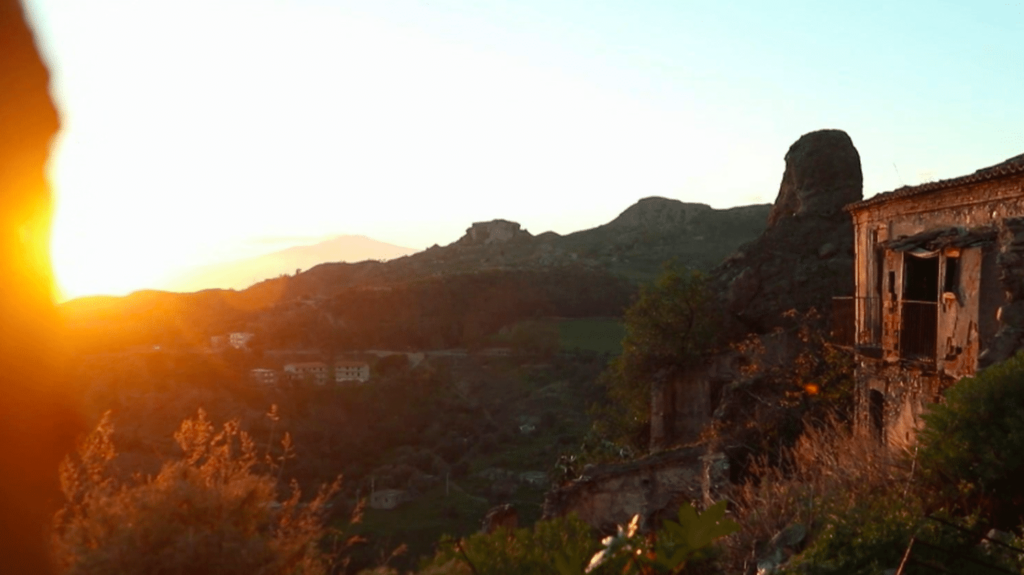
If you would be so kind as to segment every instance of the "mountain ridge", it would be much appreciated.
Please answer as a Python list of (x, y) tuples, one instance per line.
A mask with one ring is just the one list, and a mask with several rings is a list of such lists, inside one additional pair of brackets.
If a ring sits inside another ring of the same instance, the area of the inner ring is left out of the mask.
[(272, 335), (272, 345), (286, 348), (311, 346), (310, 334), (342, 328), (346, 345), (374, 344), (398, 349), (421, 345), (449, 347), (472, 345), (501, 327), (534, 317), (619, 316), (640, 284), (656, 278), (667, 260), (707, 272), (743, 245), (760, 236), (766, 226), (771, 205), (756, 205), (720, 210), (664, 198), (646, 198), (635, 203), (608, 224), (562, 236), (549, 231), (535, 236), (507, 219), (474, 223), (460, 240), (387, 261), (323, 262), (297, 274), (279, 274), (241, 290), (213, 289), (184, 293), (145, 290), (122, 297), (102, 297), (64, 302), (59, 308), (75, 340), (92, 352), (150, 345), (195, 347), (204, 345), (210, 336), (235, 330)]

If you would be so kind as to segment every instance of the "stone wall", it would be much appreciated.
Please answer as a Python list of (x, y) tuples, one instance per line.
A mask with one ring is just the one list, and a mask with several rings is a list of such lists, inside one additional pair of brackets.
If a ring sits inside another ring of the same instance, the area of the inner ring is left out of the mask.
[(1001, 228), (1000, 239), (1001, 248), (997, 260), (999, 279), (1006, 294), (997, 311), (998, 329), (991, 343), (979, 359), (979, 367), (983, 368), (1007, 359), (1024, 348), (1024, 218), (1011, 218), (1004, 221)]
[(697, 446), (677, 449), (630, 462), (587, 467), (580, 478), (548, 493), (544, 505), (544, 517), (563, 516), (571, 512), (596, 529), (608, 531), (619, 525), (628, 523), (634, 515), (640, 515), (645, 525), (650, 525), (666, 517), (674, 517), (679, 507), (685, 502), (703, 507), (717, 499), (728, 478), (728, 461), (723, 454), (708, 454), (703, 447)]
[[(865, 433), (875, 434), (880, 443), (899, 448), (906, 448), (913, 444), (916, 432), (923, 424), (922, 415), (926, 413), (928, 405), (939, 401), (941, 392), (953, 383), (954, 379), (918, 365), (899, 365), (859, 356), (856, 375), (858, 397), (856, 415), (858, 429)], [(881, 403), (878, 423), (872, 421), (872, 392), (878, 393)], [(875, 426), (880, 423), (880, 429)]]

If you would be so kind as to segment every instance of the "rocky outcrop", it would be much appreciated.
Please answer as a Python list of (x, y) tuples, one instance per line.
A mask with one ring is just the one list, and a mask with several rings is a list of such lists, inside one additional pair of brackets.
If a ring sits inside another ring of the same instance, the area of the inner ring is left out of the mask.
[[(681, 500), (712, 499), (711, 493), (726, 482), (725, 472), (733, 460), (742, 463), (756, 440), (744, 434), (759, 432), (744, 423), (784, 419), (756, 399), (785, 393), (770, 375), (792, 365), (798, 354), (820, 352), (807, 347), (812, 323), (823, 322), (833, 296), (848, 293), (853, 283), (853, 229), (844, 206), (863, 197), (859, 155), (847, 135), (841, 131), (827, 130), (804, 135), (789, 150), (777, 201), (768, 215), (765, 231), (712, 271), (712, 281), (733, 321), (731, 339), (746, 343), (712, 358), (677, 381), (652, 386), (652, 449), (668, 449), (638, 461), (593, 469), (577, 480), (549, 494), (545, 514), (574, 512), (596, 528), (626, 521), (635, 513), (648, 518), (678, 505)], [(669, 210), (656, 199), (648, 199), (621, 216), (620, 228), (647, 223), (654, 226), (705, 219), (704, 206), (678, 205)], [(708, 424), (715, 426), (710, 440), (697, 444), (702, 429)], [(818, 316), (808, 313), (812, 308), (824, 312)]]
[(699, 203), (686, 203), (660, 197), (648, 197), (640, 200), (621, 214), (605, 227), (616, 230), (640, 229), (654, 233), (677, 229), (691, 225), (693, 221), (702, 216), (706, 216), (715, 210), (708, 205)]
[(466, 234), (459, 240), (458, 245), (477, 245), (506, 243), (515, 239), (531, 238), (532, 234), (522, 229), (519, 223), (499, 219), (486, 222), (477, 222), (467, 229)]
[(768, 218), (768, 225), (760, 238), (742, 247), (712, 272), (713, 281), (724, 298), (724, 307), (739, 324), (732, 327), (739, 333), (766, 333), (776, 328), (788, 326), (787, 311), (805, 312), (813, 308), (822, 313), (822, 322), (827, 315), (832, 297), (849, 293), (853, 285), (853, 230), (849, 215), (843, 211), (843, 206), (861, 199), (863, 183), (859, 155), (848, 135), (840, 130), (823, 130), (803, 135), (786, 153), (786, 167), (775, 204)]
[(779, 193), (768, 220), (769, 229), (786, 219), (797, 217), (807, 218), (814, 216), (829, 218), (839, 215), (844, 206), (862, 199), (862, 175), (859, 155), (849, 136), (841, 130), (820, 130), (803, 136), (791, 146), (785, 157), (786, 166)]
[(770, 205), (756, 205), (717, 210), (705, 205), (658, 197), (649, 197), (638, 201), (609, 223), (590, 229), (564, 235), (548, 231), (534, 236), (515, 222), (500, 220), (474, 223), (459, 240), (448, 246), (438, 247), (387, 263), (381, 272), (408, 278), (489, 268), (515, 269), (571, 265), (606, 269), (613, 273), (650, 281), (658, 275), (664, 262), (672, 259), (689, 268), (707, 271), (719, 264), (738, 247), (759, 236), (765, 228)]

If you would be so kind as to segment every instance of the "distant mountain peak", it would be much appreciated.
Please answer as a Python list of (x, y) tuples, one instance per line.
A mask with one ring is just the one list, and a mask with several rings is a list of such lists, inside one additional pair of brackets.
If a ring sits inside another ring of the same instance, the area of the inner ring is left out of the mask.
[(709, 205), (701, 203), (688, 203), (677, 200), (662, 197), (652, 196), (640, 200), (628, 208), (614, 220), (607, 225), (611, 228), (637, 228), (656, 229), (671, 228), (690, 223), (694, 218), (714, 210)]

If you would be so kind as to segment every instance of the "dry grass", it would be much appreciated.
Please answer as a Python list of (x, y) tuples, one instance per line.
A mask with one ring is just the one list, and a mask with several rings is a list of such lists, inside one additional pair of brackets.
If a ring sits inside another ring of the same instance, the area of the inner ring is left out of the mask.
[(772, 466), (763, 458), (752, 466), (751, 479), (733, 489), (731, 496), (736, 519), (743, 529), (728, 540), (725, 558), (730, 572), (747, 572), (756, 560), (770, 550), (768, 543), (788, 526), (799, 524), (807, 529), (808, 536), (799, 546), (807, 543), (826, 516), (838, 513), (878, 494), (907, 493), (914, 473), (913, 454), (897, 453), (885, 449), (870, 435), (854, 433), (846, 424), (830, 420), (815, 426), (808, 426), (795, 445), (782, 453), (780, 465)]

